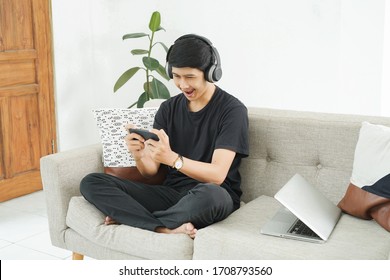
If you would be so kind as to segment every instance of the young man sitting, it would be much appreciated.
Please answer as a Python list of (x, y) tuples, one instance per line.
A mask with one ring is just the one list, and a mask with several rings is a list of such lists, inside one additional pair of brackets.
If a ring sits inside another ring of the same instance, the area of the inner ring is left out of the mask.
[[(148, 177), (155, 175), (161, 166), (167, 169), (167, 176), (162, 185), (149, 185), (122, 179), (106, 174), (95, 173), (87, 175), (81, 182), (80, 189), (84, 197), (106, 215), (105, 224), (119, 223), (161, 233), (183, 233), (195, 238), (197, 230), (224, 219), (235, 210), (239, 208), (241, 192), (240, 187), (241, 180), (238, 168), (242, 158), (248, 156), (248, 122), (247, 109), (239, 100), (213, 84), (220, 79), (222, 74), (220, 58), (218, 53), (209, 40), (201, 36), (190, 34), (178, 38), (167, 53), (167, 72), (182, 93), (162, 103), (155, 117), (152, 132), (159, 136), (159, 142), (151, 139), (146, 141), (143, 137), (135, 133), (128, 134), (125, 139), (129, 151), (135, 159), (137, 168), (143, 176)], [(125, 128), (133, 128), (132, 123)]]

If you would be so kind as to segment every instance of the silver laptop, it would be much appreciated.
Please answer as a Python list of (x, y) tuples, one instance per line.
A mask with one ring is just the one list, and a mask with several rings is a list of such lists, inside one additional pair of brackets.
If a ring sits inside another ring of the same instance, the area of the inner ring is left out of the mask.
[(318, 243), (324, 243), (329, 237), (340, 217), (341, 213), (340, 209), (323, 195), (319, 190), (315, 188), (300, 175), (296, 173), (274, 196), (283, 206), (270, 221), (267, 222), (261, 230), (261, 233), (264, 234)]

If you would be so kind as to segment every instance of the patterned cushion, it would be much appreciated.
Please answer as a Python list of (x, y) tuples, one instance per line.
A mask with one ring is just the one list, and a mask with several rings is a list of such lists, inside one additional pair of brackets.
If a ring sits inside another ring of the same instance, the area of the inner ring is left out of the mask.
[(94, 116), (100, 131), (101, 140), (103, 148), (103, 163), (105, 167), (126, 167), (135, 166), (135, 162), (131, 154), (128, 151), (124, 139), (128, 132), (124, 128), (125, 125), (131, 123), (135, 125), (139, 128), (147, 129), (151, 129), (153, 125), (155, 115), (159, 107), (154, 107), (152, 108), (145, 108), (123, 109), (119, 108), (111, 109), (99, 109), (93, 110)]

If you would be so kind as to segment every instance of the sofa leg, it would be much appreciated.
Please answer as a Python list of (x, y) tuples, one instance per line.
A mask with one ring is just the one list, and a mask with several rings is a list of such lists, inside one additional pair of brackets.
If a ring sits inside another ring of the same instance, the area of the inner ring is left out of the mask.
[(84, 259), (84, 255), (74, 252), (72, 254), (72, 260), (82, 260)]

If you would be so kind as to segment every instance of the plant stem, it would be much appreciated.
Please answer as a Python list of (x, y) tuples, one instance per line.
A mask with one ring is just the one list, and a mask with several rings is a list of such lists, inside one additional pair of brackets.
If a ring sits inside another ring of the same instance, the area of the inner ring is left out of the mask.
[[(147, 92), (148, 100), (150, 99), (150, 95), (149, 97), (150, 91), (149, 74), (149, 70), (147, 67), (146, 72), (147, 88)], [(153, 46), (154, 34), (156, 32), (152, 31), (152, 35), (151, 35), (149, 47), (148, 54), (148, 58), (152, 57), (151, 56), (152, 46)]]

